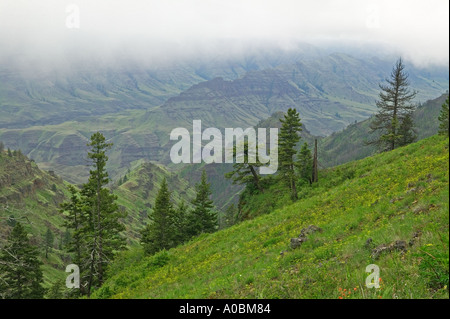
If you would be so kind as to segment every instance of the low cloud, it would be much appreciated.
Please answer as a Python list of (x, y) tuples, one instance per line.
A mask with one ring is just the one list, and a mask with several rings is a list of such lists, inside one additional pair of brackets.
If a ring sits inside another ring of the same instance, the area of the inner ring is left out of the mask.
[(255, 43), (260, 43), (287, 48), (300, 41), (319, 46), (340, 45), (378, 47), (384, 51), (403, 56), (418, 66), (437, 65), (449, 65), (449, 2), (445, 0), (418, 1), (404, 0), (389, 1), (351, 0), (326, 0), (314, 1), (280, 0), (276, 1), (260, 0), (77, 0), (70, 1), (56, 0), (1, 0), (0, 5), (0, 64), (13, 60), (22, 65), (33, 65), (41, 63), (57, 64), (78, 59), (96, 59), (103, 62), (116, 59), (130, 57), (144, 61), (168, 61), (188, 55), (194, 56), (200, 52), (212, 54), (236, 53)]

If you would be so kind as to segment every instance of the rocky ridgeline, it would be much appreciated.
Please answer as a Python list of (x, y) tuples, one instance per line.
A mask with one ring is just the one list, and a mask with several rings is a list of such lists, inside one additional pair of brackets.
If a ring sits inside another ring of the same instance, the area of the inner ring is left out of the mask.
[[(85, 182), (89, 175), (89, 170), (86, 164), (86, 158), (88, 138), (78, 131), (72, 132), (68, 131), (63, 133), (56, 131), (48, 131), (48, 129), (34, 128), (33, 129), (17, 130), (4, 134), (0, 133), (0, 137), (4, 143), (12, 148), (19, 148), (23, 150), (24, 154), (32, 154), (33, 159), (38, 163), (45, 163), (45, 165), (51, 165), (58, 175), (62, 176), (66, 180), (72, 183), (76, 184)], [(124, 129), (102, 130), (109, 142), (113, 143), (110, 162), (113, 167), (129, 167), (132, 162), (143, 159), (161, 160), (161, 156), (158, 155), (161, 150), (159, 146), (160, 142), (156, 134), (148, 132), (141, 132), (137, 135)], [(111, 175), (113, 178), (116, 172), (113, 171)], [(91, 129), (94, 133), (95, 128)]]
[[(24, 199), (35, 195), (37, 190), (47, 190), (51, 191), (52, 188), (63, 183), (60, 178), (53, 174), (40, 170), (34, 162), (30, 160), (20, 152), (13, 151), (9, 155), (7, 151), (0, 154), (0, 204), (21, 203)], [(63, 194), (58, 192), (55, 195), (55, 202), (62, 198)]]

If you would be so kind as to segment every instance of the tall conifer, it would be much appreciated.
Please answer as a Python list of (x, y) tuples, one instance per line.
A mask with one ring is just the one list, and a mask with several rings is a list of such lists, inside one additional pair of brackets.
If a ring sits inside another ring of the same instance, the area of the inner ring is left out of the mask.
[(168, 249), (174, 246), (175, 236), (175, 212), (171, 200), (171, 195), (168, 189), (166, 178), (164, 178), (162, 182), (155, 201), (153, 211), (149, 216), (150, 222), (142, 232), (142, 236), (141, 243), (143, 244), (146, 254), (150, 255), (164, 249)]
[(446, 101), (443, 103), (442, 108), (440, 114), (438, 118), (440, 122), (439, 130), (439, 134), (442, 135), (446, 135), (448, 138), (449, 134), (449, 97), (447, 97)]
[(210, 185), (207, 181), (207, 177), (205, 169), (203, 170), (200, 182), (196, 186), (196, 196), (192, 202), (193, 206), (193, 209), (190, 215), (189, 228), (191, 236), (195, 236), (202, 233), (210, 233), (215, 231), (218, 224), (217, 215), (214, 211), (213, 201), (210, 199), (211, 195)]
[(408, 74), (404, 71), (405, 67), (401, 58), (396, 63), (391, 73), (390, 78), (386, 78), (387, 85), (379, 84), (381, 90), (377, 103), (378, 111), (370, 125), (371, 133), (377, 133), (377, 137), (367, 143), (374, 144), (382, 151), (392, 150), (405, 144), (405, 141), (410, 141), (413, 134), (413, 122), (411, 119), (411, 114), (415, 109), (415, 105), (411, 104), (417, 92), (409, 90), (409, 85)]
[(299, 132), (302, 131), (302, 124), (300, 120), (299, 113), (294, 109), (289, 108), (283, 119), (280, 119), (282, 126), (280, 130), (279, 141), (279, 155), (280, 171), (291, 192), (291, 198), (296, 201), (298, 198), (295, 179), (296, 179), (295, 168), (295, 161), (294, 156), (296, 153), (295, 147), (300, 139)]
[(45, 290), (42, 286), (43, 280), (43, 274), (40, 268), (41, 263), (38, 258), (38, 252), (36, 248), (30, 244), (27, 236), (27, 232), (20, 222), (17, 222), (8, 237), (6, 245), (0, 249), (0, 298), (9, 299), (43, 299)]

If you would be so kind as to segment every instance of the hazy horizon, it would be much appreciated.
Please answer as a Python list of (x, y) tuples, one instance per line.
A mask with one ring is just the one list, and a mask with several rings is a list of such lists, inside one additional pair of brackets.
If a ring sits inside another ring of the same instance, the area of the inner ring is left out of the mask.
[(0, 0), (0, 64), (36, 65), (55, 66), (78, 60), (116, 61), (120, 59), (131, 59), (144, 63), (161, 63), (199, 56), (214, 55), (222, 57), (233, 56), (263, 47), (290, 50), (306, 43), (321, 49), (340, 48), (356, 49), (366, 53), (402, 56), (418, 67), (449, 66), (449, 2), (444, 0), (422, 1), (389, 1), (349, 0), (335, 1), (325, 0), (312, 2), (288, 0), (277, 1), (235, 0), (227, 1), (185, 0), (145, 1), (141, 0), (113, 1), (100, 0), (95, 2), (84, 0), (67, 1), (53, 0)]

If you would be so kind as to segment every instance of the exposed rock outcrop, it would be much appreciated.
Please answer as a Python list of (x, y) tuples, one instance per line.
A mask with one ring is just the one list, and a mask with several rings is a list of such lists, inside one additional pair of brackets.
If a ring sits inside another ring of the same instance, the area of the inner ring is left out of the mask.
[(291, 238), (290, 244), (292, 249), (295, 249), (302, 245), (306, 240), (307, 242), (307, 235), (311, 234), (318, 231), (318, 232), (322, 232), (323, 231), (321, 228), (314, 225), (311, 225), (306, 228), (303, 228), (300, 233), (300, 235), (296, 238)]
[(377, 259), (379, 258), (381, 254), (386, 253), (388, 253), (396, 250), (401, 252), (404, 253), (407, 251), (407, 245), (406, 241), (402, 240), (398, 240), (388, 244), (383, 244), (378, 246), (374, 249), (372, 251), (372, 258)]

